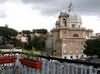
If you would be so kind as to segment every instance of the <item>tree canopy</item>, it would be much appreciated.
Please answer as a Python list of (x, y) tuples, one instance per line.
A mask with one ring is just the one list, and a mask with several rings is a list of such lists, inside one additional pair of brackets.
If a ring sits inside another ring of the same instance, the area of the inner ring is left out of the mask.
[(10, 36), (16, 36), (18, 32), (15, 30), (11, 28), (4, 27), (0, 27), (0, 35), (3, 36), (7, 37)]
[[(34, 29), (32, 32), (28, 30), (23, 30), (22, 32), (23, 34), (27, 34), (28, 42), (26, 43), (21, 42), (21, 40), (17, 40), (16, 37), (16, 35), (19, 33), (17, 31), (11, 28), (5, 27), (0, 27), (0, 36), (3, 36), (0, 38), (3, 38), (3, 40), (1, 39), (3, 42), (0, 43), (2, 45), (10, 44), (14, 44), (14, 46), (19, 48), (30, 49), (35, 48), (37, 50), (43, 51), (45, 48), (45, 46), (46, 34), (49, 32), (45, 29)], [(35, 35), (35, 33), (41, 34), (39, 36)], [(33, 37), (31, 37), (31, 32), (33, 35)], [(13, 37), (15, 38), (12, 38)]]
[(23, 30), (22, 33), (26, 34), (30, 34), (32, 32), (29, 30)]
[(48, 32), (47, 29), (35, 29), (34, 28), (33, 33), (37, 33), (46, 34)]
[(31, 43), (31, 47), (35, 48), (37, 50), (43, 51), (45, 48), (45, 38), (41, 36), (37, 37), (39, 36), (36, 36), (31, 40), (30, 45)]
[(96, 56), (100, 57), (100, 39), (99, 38), (97, 39), (90, 39), (86, 41), (86, 45), (84, 46), (85, 48), (84, 53), (89, 56), (98, 55)]
[(0, 45), (4, 44), (3, 45), (10, 42), (13, 43), (14, 40), (11, 38), (16, 36), (18, 32), (15, 30), (11, 28), (5, 27), (0, 27), (0, 35), (2, 39), (1, 40), (1, 41)]

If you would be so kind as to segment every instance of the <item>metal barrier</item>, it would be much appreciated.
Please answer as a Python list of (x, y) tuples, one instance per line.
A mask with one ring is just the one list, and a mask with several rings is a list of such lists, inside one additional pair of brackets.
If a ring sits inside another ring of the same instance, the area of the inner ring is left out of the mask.
[(17, 62), (11, 65), (10, 64), (8, 65), (6, 64), (0, 65), (0, 74), (100, 74), (100, 64), (92, 63), (84, 61), (76, 60), (70, 60), (57, 58), (51, 57), (37, 56), (35, 57), (39, 57), (41, 62), (42, 62), (42, 67), (41, 69), (37, 69), (29, 67), (25, 66), (27, 65), (22, 65), (18, 59), (17, 58)]
[(41, 59), (42, 63), (42, 69), (40, 70), (36, 70), (34, 67), (34, 69), (26, 67), (27, 66), (22, 66), (23, 72), (22, 70), (22, 74), (100, 74), (100, 64), (91, 63), (87, 62), (83, 61), (85, 62), (82, 61), (74, 60), (61, 59), (57, 58), (53, 58), (47, 57), (49, 58), (45, 57), (47, 58), (44, 57), (40, 57), (43, 59)]
[(47, 60), (43, 61), (43, 63), (42, 74), (97, 74), (97, 72), (98, 70), (92, 66), (89, 66), (81, 64), (69, 63), (64, 62), (62, 63), (58, 61), (53, 60), (47, 61), (49, 60)]

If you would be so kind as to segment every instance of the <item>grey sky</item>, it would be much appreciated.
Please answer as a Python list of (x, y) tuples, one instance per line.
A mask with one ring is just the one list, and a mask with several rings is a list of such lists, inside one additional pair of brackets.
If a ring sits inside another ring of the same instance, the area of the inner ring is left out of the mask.
[(0, 0), (0, 3), (4, 3), (8, 0)]
[(67, 9), (69, 2), (71, 1), (73, 5), (73, 9), (75, 13), (76, 13), (83, 17), (82, 18), (83, 26), (94, 30), (97, 32), (100, 32), (99, 28), (100, 26), (99, 27), (100, 19), (100, 0), (0, 0), (0, 26), (5, 24), (9, 24), (9, 26), (15, 28), (19, 30), (25, 29), (40, 28), (45, 28), (49, 29), (49, 30), (53, 28), (55, 24), (55, 22), (57, 18), (58, 13), (64, 9), (64, 10)]
[[(76, 12), (81, 14), (84, 15), (99, 15), (100, 10), (99, 6), (100, 8), (100, 0), (14, 0), (16, 1), (23, 2), (21, 3), (28, 4), (32, 4), (33, 5), (32, 9), (34, 10), (35, 9), (40, 11), (40, 13), (42, 13), (44, 15), (49, 15), (47, 16), (52, 15), (54, 15), (61, 11), (61, 10), (66, 9), (67, 9), (68, 3), (69, 2), (71, 1), (73, 4), (73, 8), (75, 12), (76, 10)], [(0, 0), (1, 5), (2, 4), (6, 2), (7, 1), (15, 1), (13, 0)]]
[(6, 14), (4, 10), (0, 10), (0, 18), (5, 18), (6, 16)]
[[(68, 6), (67, 2), (71, 1), (69, 0), (22, 0), (23, 3), (28, 4), (32, 4), (37, 7), (37, 10), (38, 8), (41, 12), (42, 13), (47, 15), (51, 15), (56, 14), (56, 13), (64, 8), (64, 9), (67, 8), (67, 4)], [(100, 10), (99, 6), (100, 8), (100, 0), (71, 0), (73, 4), (74, 10), (81, 14), (86, 15), (90, 15), (88, 14), (93, 15), (99, 15)]]

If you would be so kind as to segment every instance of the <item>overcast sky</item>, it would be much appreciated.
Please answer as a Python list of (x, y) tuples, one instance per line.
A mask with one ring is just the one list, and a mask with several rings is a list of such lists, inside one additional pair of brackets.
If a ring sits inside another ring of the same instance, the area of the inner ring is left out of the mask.
[[(0, 25), (3, 26), (6, 24), (8, 24), (8, 26), (20, 31), (24, 29), (26, 29), (31, 30), (35, 28), (35, 29), (38, 28), (45, 28), (49, 30), (53, 28), (55, 25), (56, 19), (57, 21), (57, 16), (58, 16), (60, 11), (65, 10), (67, 9), (68, 5), (70, 2), (70, 0), (0, 0)], [(100, 29), (100, 24), (99, 26), (100, 20), (100, 0), (71, 0), (71, 1), (73, 5), (73, 12), (79, 14), (82, 18), (82, 26), (88, 28), (92, 29), (96, 32), (100, 32), (99, 27)]]

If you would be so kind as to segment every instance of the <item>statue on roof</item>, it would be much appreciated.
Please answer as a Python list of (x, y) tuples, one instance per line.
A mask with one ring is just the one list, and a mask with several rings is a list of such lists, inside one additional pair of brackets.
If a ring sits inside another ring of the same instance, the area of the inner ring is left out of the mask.
[(68, 12), (71, 12), (72, 8), (72, 2), (70, 2), (70, 4), (68, 6)]

